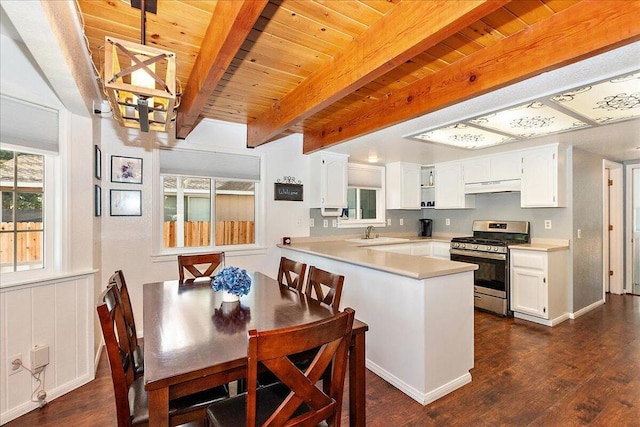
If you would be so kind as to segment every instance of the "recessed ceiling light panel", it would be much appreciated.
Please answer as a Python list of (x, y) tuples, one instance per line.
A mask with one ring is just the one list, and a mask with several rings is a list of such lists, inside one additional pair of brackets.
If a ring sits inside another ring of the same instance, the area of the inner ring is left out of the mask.
[(588, 126), (588, 124), (551, 108), (540, 102), (533, 102), (473, 119), (469, 120), (471, 123), (516, 136), (520, 138), (528, 138), (582, 128)]
[(413, 136), (413, 137), (424, 141), (428, 141), (440, 143), (468, 149), (476, 149), (513, 141), (515, 139), (500, 134), (481, 129), (461, 123), (458, 123), (453, 125), (421, 133)]
[(590, 119), (600, 124), (640, 117), (640, 71), (590, 86), (587, 86), (555, 96), (551, 99), (558, 104)]

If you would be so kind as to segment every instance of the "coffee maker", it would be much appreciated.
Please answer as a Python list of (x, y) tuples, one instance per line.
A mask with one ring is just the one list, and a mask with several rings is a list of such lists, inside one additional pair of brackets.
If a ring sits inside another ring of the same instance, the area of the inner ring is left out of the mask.
[(419, 222), (420, 228), (420, 237), (431, 237), (432, 235), (432, 227), (433, 223), (432, 219), (420, 219), (420, 224)]

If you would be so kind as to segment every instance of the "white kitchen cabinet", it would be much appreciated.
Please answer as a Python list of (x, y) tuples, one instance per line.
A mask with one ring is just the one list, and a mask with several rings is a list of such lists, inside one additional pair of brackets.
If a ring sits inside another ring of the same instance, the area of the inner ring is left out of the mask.
[(521, 156), (518, 151), (513, 153), (501, 153), (488, 156), (484, 156), (463, 161), (463, 179), (465, 184), (474, 183), (520, 179), (521, 177)]
[(510, 270), (511, 308), (515, 317), (536, 322), (549, 326), (553, 326), (568, 318), (568, 311), (567, 254), (566, 250), (549, 252), (541, 251), (523, 250), (510, 248)]
[(445, 259), (450, 260), (450, 242), (438, 242), (434, 241), (429, 244), (431, 244), (431, 256), (437, 258)]
[(471, 195), (465, 195), (464, 191), (463, 170), (461, 162), (449, 162), (451, 163), (435, 164), (435, 209), (454, 209), (475, 208), (475, 196)]
[(326, 152), (313, 154), (311, 160), (311, 174), (310, 191), (311, 207), (318, 208), (343, 208), (347, 207), (347, 188), (348, 166), (348, 155)]
[(391, 163), (386, 165), (386, 209), (403, 209), (412, 210), (421, 208), (421, 191), (420, 187), (421, 183), (421, 165), (417, 164), (401, 162)]
[(566, 205), (565, 201), (566, 185), (565, 174), (566, 176), (564, 153), (560, 152), (558, 144), (550, 144), (543, 147), (522, 151), (521, 208), (540, 207), (562, 207)]

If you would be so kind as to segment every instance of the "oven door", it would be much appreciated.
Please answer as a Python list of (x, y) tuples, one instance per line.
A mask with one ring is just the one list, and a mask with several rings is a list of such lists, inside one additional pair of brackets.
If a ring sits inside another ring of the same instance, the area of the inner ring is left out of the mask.
[(479, 268), (474, 271), (474, 282), (475, 304), (477, 307), (503, 315), (508, 315), (509, 282), (508, 275), (508, 266), (506, 254), (499, 254), (478, 252), (456, 249), (450, 249), (451, 260), (476, 264)]

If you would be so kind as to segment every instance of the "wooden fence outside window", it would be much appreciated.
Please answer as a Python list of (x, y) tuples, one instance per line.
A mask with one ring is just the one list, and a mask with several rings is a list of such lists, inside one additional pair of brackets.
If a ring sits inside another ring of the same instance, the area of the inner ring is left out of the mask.
[[(215, 226), (216, 246), (229, 245), (251, 244), (255, 242), (255, 223), (252, 221), (217, 221)], [(207, 246), (210, 244), (210, 221), (186, 221), (184, 224), (184, 247)], [(164, 221), (164, 247), (176, 247), (176, 221)]]
[[(42, 222), (18, 222), (16, 226), (17, 233), (2, 233), (2, 238), (0, 238), (0, 262), (4, 264), (7, 263), (13, 263), (14, 259), (14, 235), (16, 239), (15, 256), (18, 263), (32, 261), (41, 261), (43, 250), (43, 233)], [(13, 231), (13, 222), (1, 222), (0, 229), (3, 231)]]

